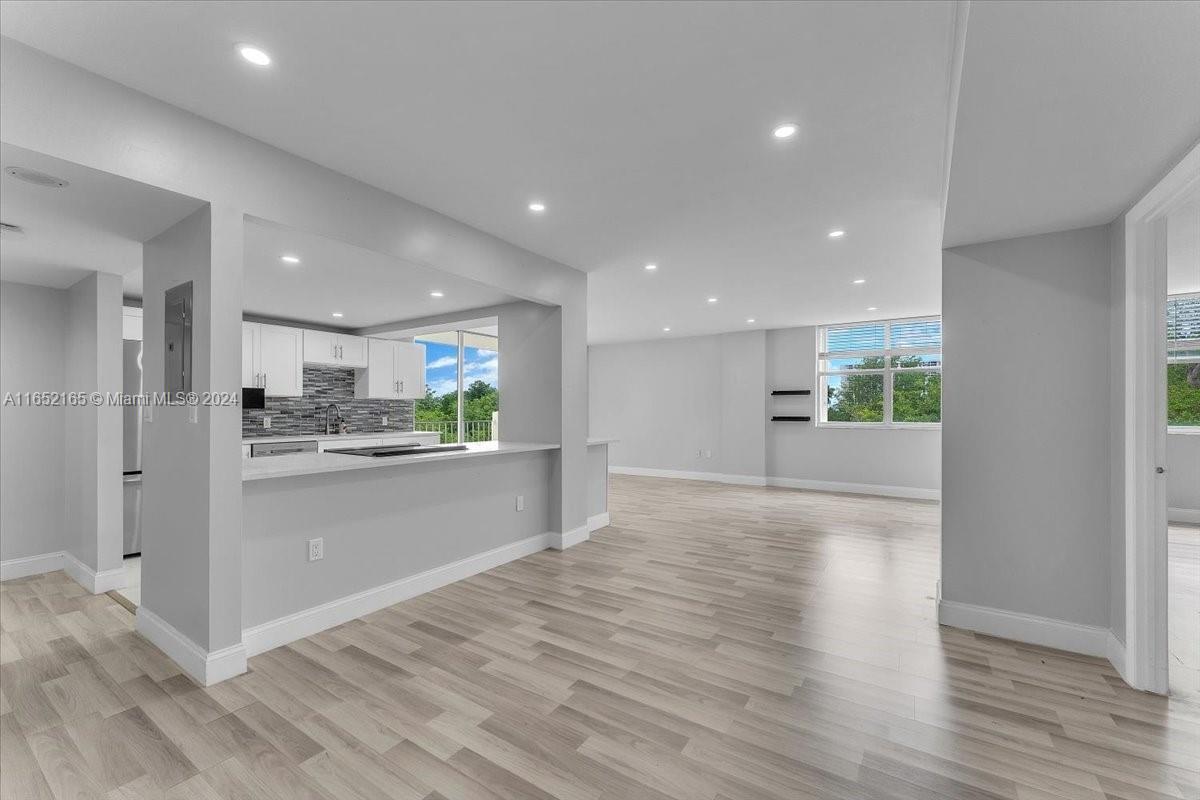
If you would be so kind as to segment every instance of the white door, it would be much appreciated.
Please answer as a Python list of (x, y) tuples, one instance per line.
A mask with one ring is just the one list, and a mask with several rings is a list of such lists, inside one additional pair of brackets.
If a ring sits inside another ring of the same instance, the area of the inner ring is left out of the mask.
[(419, 399), (425, 397), (425, 345), (408, 342), (396, 342), (396, 360), (395, 373), (399, 391), (397, 396), (403, 399)]
[(259, 325), (254, 323), (242, 323), (242, 351), (241, 386), (246, 387), (258, 387), (262, 385), (259, 379), (260, 368), (258, 364), (257, 353), (258, 348), (256, 343)]
[(326, 365), (338, 365), (340, 362), (337, 356), (337, 335), (325, 331), (303, 330), (303, 362)]
[(259, 353), (260, 371), (263, 375), (266, 396), (302, 396), (302, 378), (304, 339), (303, 332), (299, 329), (264, 324), (259, 327)]
[(366, 337), (361, 337), (345, 335), (337, 335), (336, 342), (337, 363), (344, 367), (363, 368), (368, 367), (368, 341)]

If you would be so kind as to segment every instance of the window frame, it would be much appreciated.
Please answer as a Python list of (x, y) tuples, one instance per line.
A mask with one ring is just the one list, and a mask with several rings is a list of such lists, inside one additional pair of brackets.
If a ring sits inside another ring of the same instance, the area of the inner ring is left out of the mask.
[[(1194, 339), (1171, 339), (1167, 334), (1166, 343), (1166, 364), (1179, 363), (1173, 359), (1172, 353), (1176, 351), (1200, 349), (1200, 338)], [(1168, 434), (1179, 434), (1193, 436), (1200, 436), (1200, 425), (1168, 425), (1167, 430)], [(1200, 292), (1182, 292), (1174, 294), (1168, 294), (1167, 299), (1168, 307), (1172, 300), (1181, 299), (1193, 299), (1200, 298)], [(1181, 363), (1190, 363), (1186, 360)]]
[[(935, 372), (942, 375), (944, 367), (944, 339), (938, 348), (891, 348), (891, 329), (893, 324), (904, 323), (941, 321), (941, 315), (923, 316), (820, 325), (817, 330), (815, 367), (816, 377), (816, 391), (815, 426), (823, 428), (873, 430), (941, 430), (941, 422), (897, 422), (893, 418), (894, 375), (909, 372)], [(832, 376), (861, 375), (883, 375), (883, 420), (879, 422), (831, 421), (826, 419), (828, 410), (825, 378)], [(879, 369), (830, 370), (822, 368), (829, 355), (826, 348), (829, 332), (854, 327), (883, 325), (883, 348), (840, 352), (833, 354), (834, 358), (882, 357), (884, 367)], [(926, 355), (935, 354), (939, 357), (939, 365), (935, 367), (892, 367), (892, 358), (896, 356)]]

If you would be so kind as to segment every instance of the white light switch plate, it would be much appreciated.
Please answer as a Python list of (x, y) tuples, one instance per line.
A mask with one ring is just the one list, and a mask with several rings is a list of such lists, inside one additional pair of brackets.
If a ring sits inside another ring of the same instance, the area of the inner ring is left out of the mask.
[(267, 429), (271, 428), (272, 424), (272, 418), (269, 416), (263, 416), (263, 428)]
[(517, 512), (523, 511), (525, 506), (523, 494), (516, 497), (515, 507)]
[(323, 538), (308, 539), (308, 560), (311, 562), (323, 559)]
[(385, 414), (381, 419), (381, 423), (384, 427), (388, 425), (388, 418)]

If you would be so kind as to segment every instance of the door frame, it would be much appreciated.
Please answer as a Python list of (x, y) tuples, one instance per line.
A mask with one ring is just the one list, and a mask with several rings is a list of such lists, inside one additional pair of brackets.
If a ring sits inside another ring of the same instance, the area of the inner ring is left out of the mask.
[(1137, 689), (1166, 695), (1168, 688), (1167, 504), (1165, 471), (1167, 422), (1165, 397), (1166, 359), (1165, 325), (1167, 280), (1167, 217), (1200, 183), (1200, 145), (1196, 146), (1124, 216), (1124, 442), (1123, 477), (1125, 564), (1125, 648), (1122, 673), (1128, 684)]

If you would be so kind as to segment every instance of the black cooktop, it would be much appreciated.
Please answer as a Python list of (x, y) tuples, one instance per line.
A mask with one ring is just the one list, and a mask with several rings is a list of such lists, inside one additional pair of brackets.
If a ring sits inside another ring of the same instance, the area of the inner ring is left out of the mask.
[(377, 446), (350, 448), (326, 449), (325, 452), (378, 458), (387, 457), (403, 456), (417, 454), (468, 450), (467, 446), (462, 444), (428, 445), (414, 444), (396, 444)]

